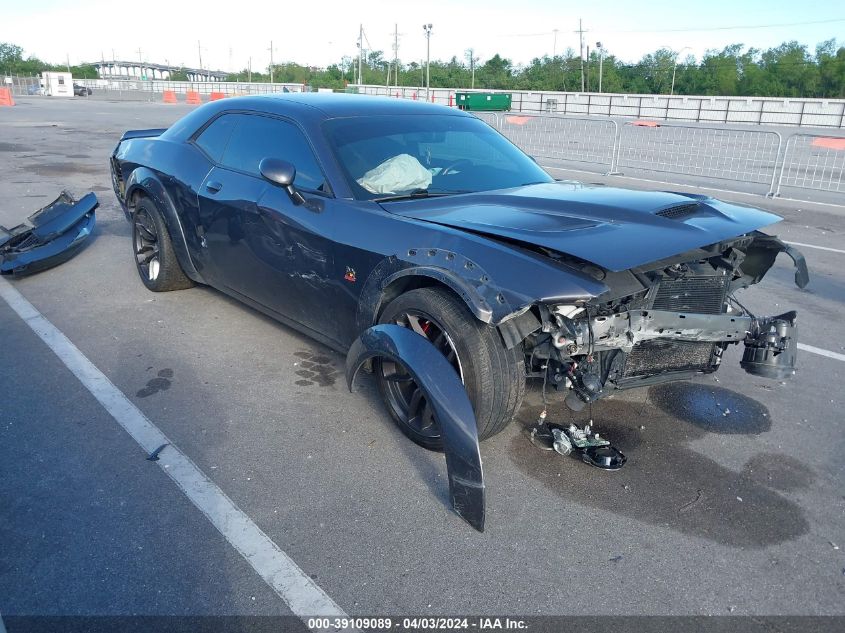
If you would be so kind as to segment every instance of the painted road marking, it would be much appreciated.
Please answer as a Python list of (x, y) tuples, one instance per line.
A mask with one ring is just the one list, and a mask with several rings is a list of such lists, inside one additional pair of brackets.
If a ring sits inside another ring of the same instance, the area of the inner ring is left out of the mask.
[(833, 359), (845, 362), (845, 354), (834, 352), (802, 343), (798, 343), (798, 349), (823, 356)]
[(51, 323), (6, 280), (0, 277), (0, 296), (56, 355), (107, 411), (148, 454), (163, 444), (169, 444), (161, 453), (157, 463), (250, 565), (284, 601), (294, 614), (304, 619), (310, 616), (328, 616), (347, 617), (343, 610), (215, 484), (183, 453), (98, 369), (81, 352), (66, 336)]
[(828, 247), (820, 246), (797, 242), (788, 241), (784, 240), (784, 242), (790, 245), (800, 246), (801, 247), (815, 249), (843, 254), (845, 254), (845, 250)]

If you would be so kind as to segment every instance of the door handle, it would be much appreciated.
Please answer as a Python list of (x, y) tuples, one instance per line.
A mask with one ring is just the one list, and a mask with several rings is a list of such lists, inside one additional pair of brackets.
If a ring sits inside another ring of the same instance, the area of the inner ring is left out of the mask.
[(222, 183), (215, 181), (211, 181), (206, 184), (206, 189), (210, 192), (215, 193), (219, 192), (222, 188)]

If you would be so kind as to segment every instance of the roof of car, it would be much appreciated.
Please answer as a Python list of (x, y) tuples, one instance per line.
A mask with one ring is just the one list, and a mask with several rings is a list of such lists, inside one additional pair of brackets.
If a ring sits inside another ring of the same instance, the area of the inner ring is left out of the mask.
[(465, 114), (456, 109), (423, 101), (366, 95), (338, 93), (275, 93), (266, 95), (240, 97), (236, 100), (243, 106), (282, 114), (290, 111), (291, 106), (306, 106), (320, 111), (326, 118), (372, 114)]

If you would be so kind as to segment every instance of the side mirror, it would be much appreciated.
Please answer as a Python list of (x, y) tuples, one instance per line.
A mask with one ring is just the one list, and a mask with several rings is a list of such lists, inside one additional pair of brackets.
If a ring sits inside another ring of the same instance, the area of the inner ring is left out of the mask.
[(294, 185), (296, 170), (295, 166), (290, 162), (278, 159), (268, 157), (261, 160), (259, 164), (259, 170), (262, 176), (269, 181), (284, 188), (287, 192), (294, 204), (300, 205), (305, 203), (305, 199), (300, 192), (297, 191)]

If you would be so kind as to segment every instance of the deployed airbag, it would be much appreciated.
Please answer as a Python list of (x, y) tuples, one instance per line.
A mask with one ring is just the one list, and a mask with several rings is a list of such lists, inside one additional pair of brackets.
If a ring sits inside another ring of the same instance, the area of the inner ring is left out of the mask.
[(407, 154), (401, 154), (385, 161), (376, 167), (366, 172), (357, 182), (369, 192), (379, 194), (390, 194), (399, 192), (412, 191), (416, 189), (426, 189), (431, 185), (432, 175), (417, 159)]

